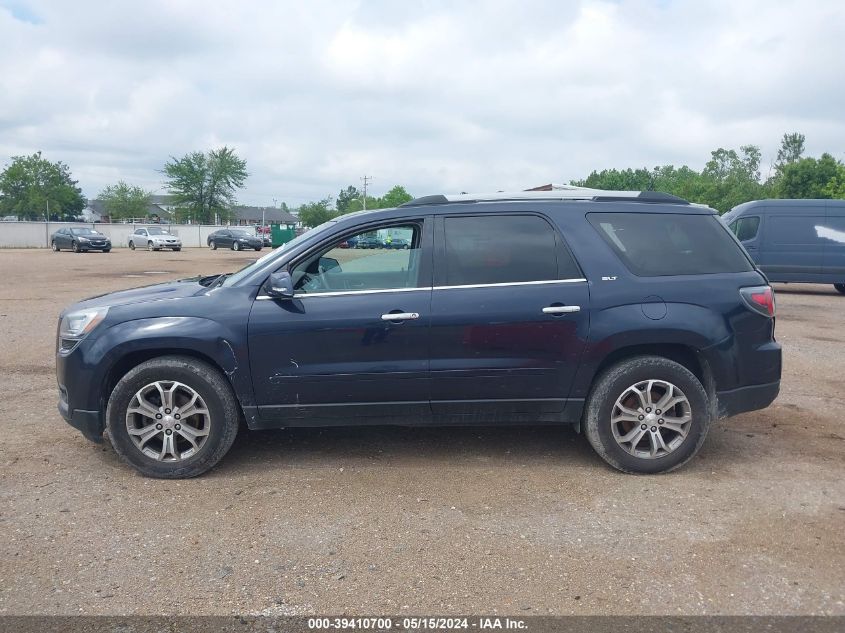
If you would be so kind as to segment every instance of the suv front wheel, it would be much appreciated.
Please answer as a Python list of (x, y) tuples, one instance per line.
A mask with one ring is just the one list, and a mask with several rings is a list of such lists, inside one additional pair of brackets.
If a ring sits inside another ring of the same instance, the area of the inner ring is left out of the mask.
[(125, 461), (145, 475), (158, 478), (187, 478), (202, 474), (217, 464), (230, 448), (236, 436), (240, 419), (240, 410), (228, 381), (213, 367), (194, 358), (171, 356), (149, 360), (129, 371), (116, 385), (109, 400), (106, 414), (108, 435), (115, 450)]
[(704, 441), (711, 421), (711, 415), (707, 394), (695, 375), (679, 363), (657, 356), (639, 356), (622, 361), (603, 372), (594, 385), (584, 416), (585, 435), (595, 450), (608, 464), (623, 472), (645, 474), (668, 472), (683, 465), (696, 454)]

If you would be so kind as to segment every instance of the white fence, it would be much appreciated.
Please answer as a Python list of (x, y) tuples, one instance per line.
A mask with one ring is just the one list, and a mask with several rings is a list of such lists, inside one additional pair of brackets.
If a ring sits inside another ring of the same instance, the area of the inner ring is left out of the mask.
[[(45, 222), (0, 222), (0, 248), (30, 248), (49, 247), (52, 234), (59, 229), (65, 227), (88, 227), (98, 231), (110, 238), (114, 247), (127, 247), (129, 235), (135, 231), (136, 226), (160, 226), (181, 238), (184, 247), (205, 247), (208, 235), (216, 230), (228, 227), (213, 225), (187, 225), (183, 224), (163, 225), (108, 223), (85, 223)], [(253, 231), (253, 227), (238, 227)]]

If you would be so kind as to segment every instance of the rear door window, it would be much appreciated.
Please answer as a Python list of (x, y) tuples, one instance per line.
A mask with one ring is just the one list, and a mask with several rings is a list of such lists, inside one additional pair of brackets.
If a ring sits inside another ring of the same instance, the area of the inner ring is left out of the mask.
[(445, 247), (445, 256), (439, 276), (440, 283), (450, 286), (479, 285), (578, 278), (582, 275), (570, 254), (559, 242), (554, 230), (546, 220), (536, 215), (502, 215), (486, 214), (482, 216), (444, 217)]
[(713, 215), (690, 214), (636, 213), (589, 213), (586, 217), (599, 234), (633, 274), (643, 277), (719, 273), (742, 272), (753, 270), (752, 264), (726, 230), (723, 224)]

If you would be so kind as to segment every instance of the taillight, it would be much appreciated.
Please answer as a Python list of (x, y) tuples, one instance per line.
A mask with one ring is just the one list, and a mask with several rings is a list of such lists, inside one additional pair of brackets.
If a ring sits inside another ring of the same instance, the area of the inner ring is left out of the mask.
[(740, 293), (748, 307), (763, 315), (770, 317), (775, 317), (775, 301), (773, 289), (769, 285), (763, 286), (741, 288)]

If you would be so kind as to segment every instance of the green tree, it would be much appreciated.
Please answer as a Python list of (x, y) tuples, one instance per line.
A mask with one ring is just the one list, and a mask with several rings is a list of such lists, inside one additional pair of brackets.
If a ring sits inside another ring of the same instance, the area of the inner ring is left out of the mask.
[(760, 172), (761, 152), (759, 147), (752, 145), (740, 146), (740, 152), (719, 148), (711, 153), (711, 159), (706, 165), (702, 173), (704, 180), (700, 201), (723, 213), (737, 205), (750, 200), (765, 198), (769, 196), (769, 188), (760, 182)]
[(181, 216), (196, 222), (208, 223), (229, 218), (231, 214), (230, 210), (235, 201), (235, 193), (243, 187), (247, 177), (246, 162), (238, 157), (232, 148), (224, 147), (206, 152), (192, 152), (179, 159), (172, 157), (165, 165), (163, 171), (167, 179), (166, 186), (175, 197)]
[(784, 133), (774, 166), (775, 171), (777, 175), (781, 174), (786, 166), (794, 163), (800, 160), (804, 152), (805, 136), (797, 132), (789, 134), (790, 133)]
[(312, 227), (317, 226), (334, 218), (339, 214), (336, 210), (331, 208), (331, 198), (327, 197), (319, 201), (307, 203), (300, 206), (298, 210), (298, 216), (303, 225), (307, 227)]
[(112, 219), (147, 218), (152, 193), (138, 186), (131, 186), (120, 180), (116, 185), (107, 186), (100, 194), (99, 198), (103, 203), (105, 210)]
[(409, 194), (403, 186), (396, 185), (386, 193), (383, 197), (379, 199), (379, 208), (392, 208), (400, 206), (400, 205), (413, 199), (413, 196)]
[(823, 196), (835, 199), (845, 199), (845, 166), (840, 162), (836, 173), (822, 190)]
[(832, 180), (837, 179), (841, 176), (842, 164), (834, 159), (830, 154), (825, 153), (818, 159), (810, 157), (801, 159), (785, 166), (776, 186), (778, 197), (783, 198), (831, 198), (831, 189), (828, 187)]
[(339, 214), (344, 214), (350, 211), (349, 206), (355, 200), (360, 198), (361, 194), (357, 188), (353, 186), (349, 186), (342, 190), (338, 194), (336, 201), (336, 208)]
[(637, 169), (628, 168), (623, 170), (613, 169), (607, 169), (600, 171), (593, 171), (585, 180), (573, 180), (570, 184), (582, 187), (616, 191), (641, 191), (650, 189), (653, 181), (653, 175), (651, 171), (645, 168)]
[[(363, 200), (361, 196), (350, 201), (346, 212), (356, 212), (364, 209)], [(368, 210), (381, 208), (380, 205), (380, 199), (370, 196), (366, 196), (366, 209)]]
[(72, 179), (68, 166), (61, 162), (51, 162), (43, 158), (40, 151), (28, 156), (16, 156), (0, 175), (0, 215), (15, 215), (20, 218), (32, 220), (47, 217), (56, 220), (75, 220), (85, 207), (86, 201), (76, 181)]

